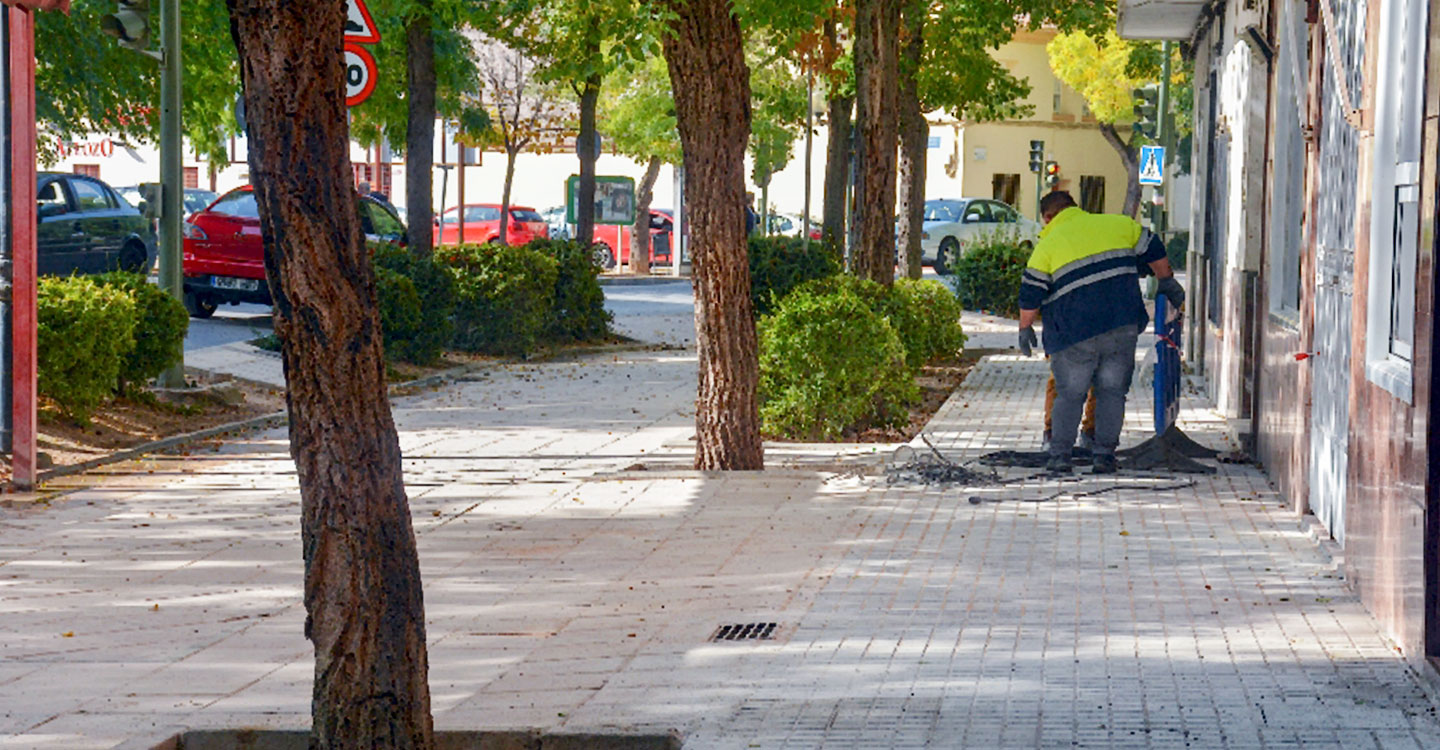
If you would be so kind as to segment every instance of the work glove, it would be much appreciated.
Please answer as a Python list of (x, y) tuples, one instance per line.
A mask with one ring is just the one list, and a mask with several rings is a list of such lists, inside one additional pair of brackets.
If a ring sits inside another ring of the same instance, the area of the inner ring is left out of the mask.
[(1033, 356), (1033, 348), (1038, 345), (1038, 340), (1033, 327), (1028, 326), (1019, 329), (1019, 347), (1022, 354), (1027, 357)]
[(1183, 308), (1185, 300), (1185, 293), (1183, 288), (1179, 282), (1172, 276), (1158, 280), (1157, 292), (1165, 296), (1169, 304), (1177, 310)]

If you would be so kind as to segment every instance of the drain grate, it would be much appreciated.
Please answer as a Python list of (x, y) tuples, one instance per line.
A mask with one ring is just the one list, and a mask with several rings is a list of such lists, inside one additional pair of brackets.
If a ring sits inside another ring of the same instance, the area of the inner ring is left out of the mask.
[(774, 633), (778, 626), (778, 623), (771, 622), (767, 623), (751, 623), (722, 625), (709, 640), (714, 641), (735, 641), (758, 640), (770, 640), (774, 638)]

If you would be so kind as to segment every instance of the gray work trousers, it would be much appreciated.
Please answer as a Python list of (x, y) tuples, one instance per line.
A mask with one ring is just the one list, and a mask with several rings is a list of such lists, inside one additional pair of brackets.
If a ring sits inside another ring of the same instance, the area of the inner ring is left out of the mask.
[(1052, 414), (1051, 455), (1069, 457), (1074, 444), (1087, 395), (1093, 385), (1096, 397), (1095, 454), (1113, 454), (1118, 444), (1124, 418), (1126, 394), (1132, 382), (1139, 326), (1129, 324), (1084, 340), (1051, 355), (1050, 364), (1056, 383), (1056, 396)]

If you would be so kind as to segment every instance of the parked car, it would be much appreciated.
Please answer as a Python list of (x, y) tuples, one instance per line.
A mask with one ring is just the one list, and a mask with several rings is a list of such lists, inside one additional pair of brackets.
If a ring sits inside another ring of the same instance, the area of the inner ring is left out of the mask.
[(969, 243), (980, 237), (998, 237), (1011, 239), (1023, 248), (1030, 248), (1037, 240), (1041, 227), (1037, 222), (1020, 216), (1014, 208), (1002, 202), (988, 199), (963, 198), (929, 200), (925, 202), (922, 240), (922, 263), (933, 266), (937, 273), (947, 274), (955, 260), (959, 258)]
[[(618, 264), (629, 264), (632, 230), (631, 225), (596, 225), (594, 229), (594, 242), (596, 263), (607, 270), (614, 268)], [(650, 209), (650, 232), (652, 240), (650, 263), (657, 265), (669, 265), (671, 261), (671, 237), (673, 229), (673, 218), (668, 209)]]
[[(800, 237), (804, 231), (804, 217), (798, 214), (773, 213), (769, 215), (770, 235)], [(810, 239), (815, 240), (821, 239), (821, 224), (812, 219), (809, 229)]]
[[(218, 197), (218, 192), (197, 188), (185, 188), (182, 199), (183, 211), (187, 216), (205, 209)], [(138, 186), (117, 187), (115, 191), (131, 205), (138, 208), (142, 200)]]
[(556, 239), (568, 239), (572, 236), (571, 225), (567, 223), (567, 210), (565, 206), (559, 206), (550, 208), (541, 213), (549, 227), (549, 237)]
[[(482, 243), (498, 241), (501, 210), (501, 204), (468, 204), (463, 207), (464, 238), (466, 243)], [(510, 220), (507, 227), (507, 240), (509, 245), (523, 245), (537, 238), (549, 237), (549, 226), (544, 218), (532, 208), (512, 205), (510, 209)], [(437, 219), (439, 231), (435, 233), (437, 245), (460, 243), (461, 207), (453, 207), (443, 212)]]
[[(255, 197), (249, 185), (229, 191), (203, 210), (191, 216), (184, 225), (183, 266), (186, 307), (194, 318), (209, 318), (221, 303), (237, 304), (244, 302), (271, 304), (272, 300), (265, 275), (260, 220)], [(362, 230), (368, 240), (405, 244), (405, 226), (389, 205), (369, 197), (357, 195)]]
[(48, 172), (37, 175), (37, 273), (45, 275), (60, 275), (101, 273), (118, 269), (146, 274), (153, 266), (157, 249), (156, 237), (150, 222), (111, 188), (100, 180), (80, 175)]

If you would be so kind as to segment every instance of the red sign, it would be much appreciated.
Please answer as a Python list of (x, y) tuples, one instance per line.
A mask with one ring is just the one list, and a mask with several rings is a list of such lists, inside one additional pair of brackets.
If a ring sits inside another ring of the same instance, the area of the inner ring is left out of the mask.
[(356, 44), (346, 43), (344, 47), (344, 58), (347, 106), (354, 106), (366, 100), (374, 90), (378, 74), (376, 62), (368, 50)]
[(364, 0), (346, 0), (346, 20), (343, 41), (348, 42), (373, 44), (380, 42), (381, 38)]
[(62, 159), (74, 156), (82, 156), (108, 158), (113, 155), (114, 147), (113, 142), (108, 138), (98, 141), (84, 142), (57, 140), (57, 153)]
[(58, 10), (68, 15), (70, 11), (70, 0), (0, 0), (0, 3), (25, 10), (36, 11), (47, 11)]

